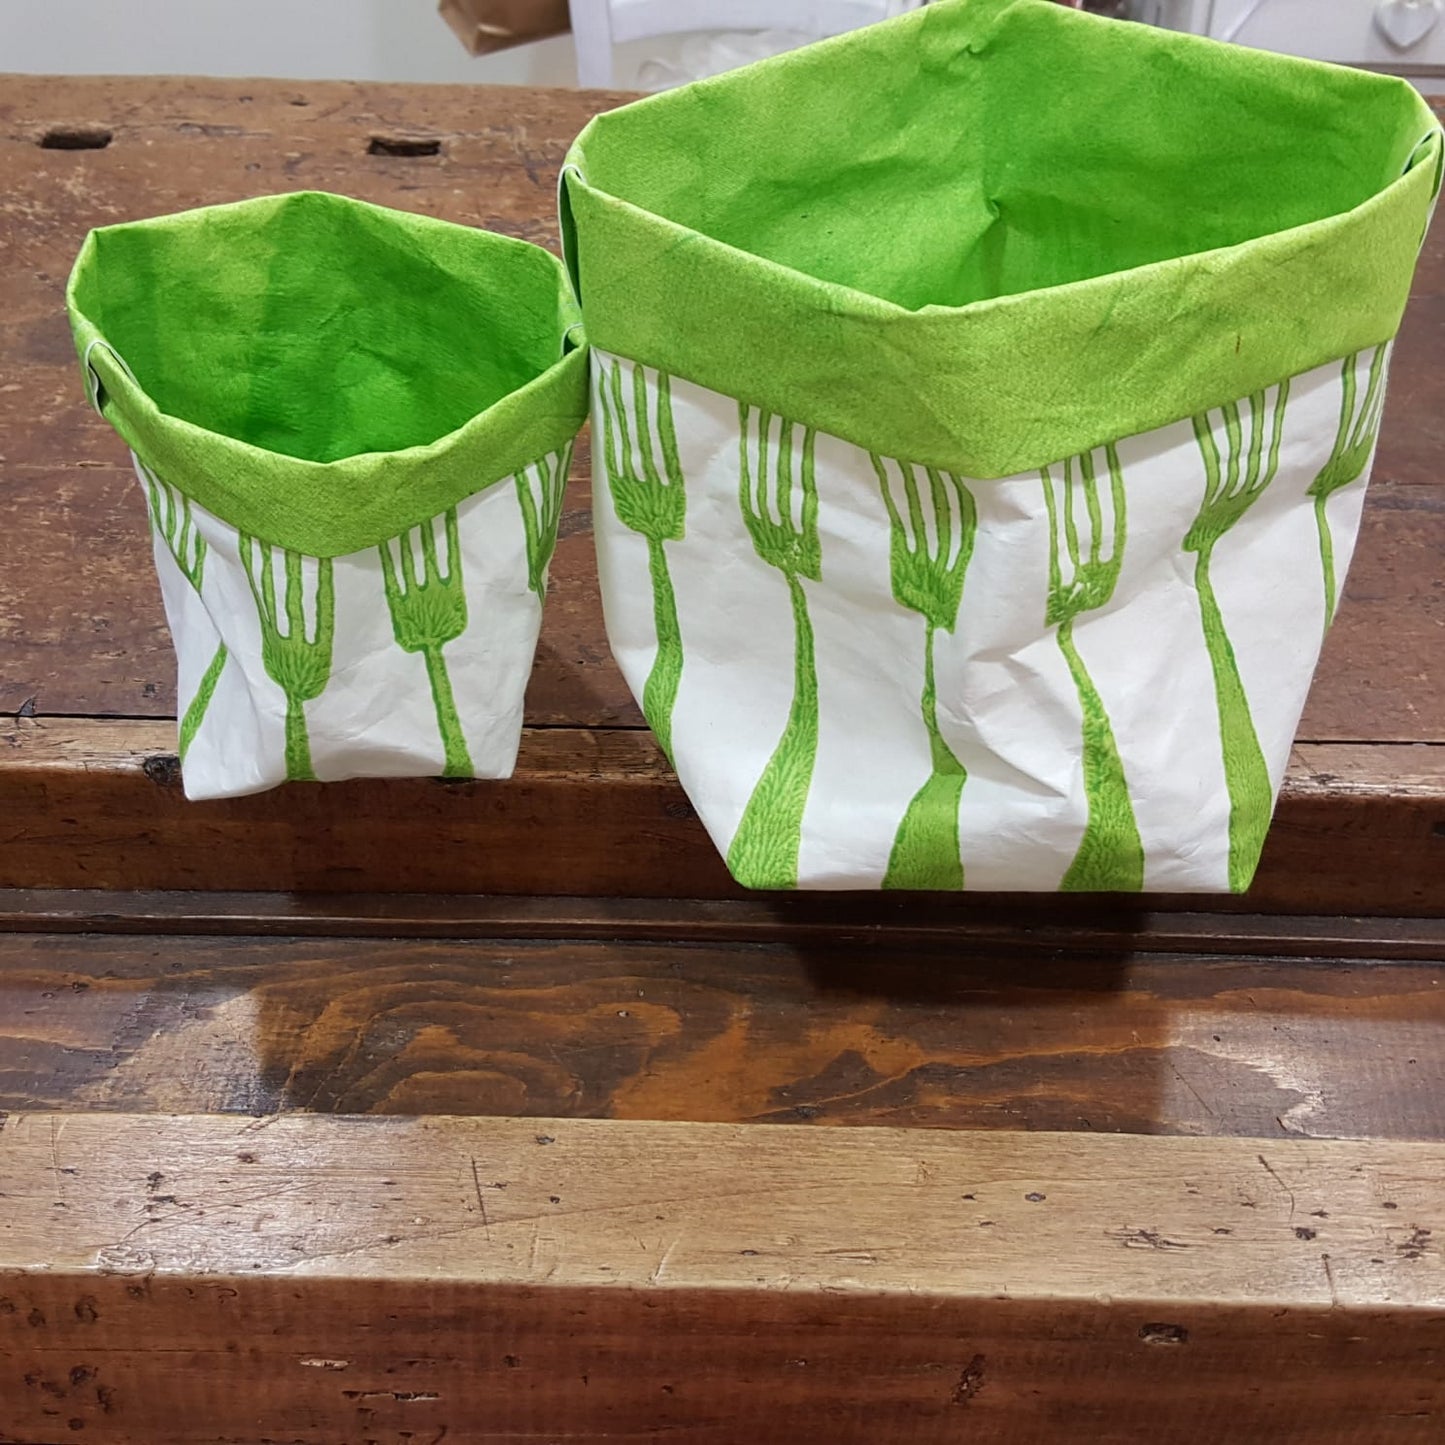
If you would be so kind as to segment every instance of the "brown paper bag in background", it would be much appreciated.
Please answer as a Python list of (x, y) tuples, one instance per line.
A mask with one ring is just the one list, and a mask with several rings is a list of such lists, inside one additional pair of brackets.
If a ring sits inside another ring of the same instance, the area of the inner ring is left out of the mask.
[(439, 11), (470, 53), (476, 55), (488, 54), (569, 31), (570, 24), (567, 0), (440, 0)]

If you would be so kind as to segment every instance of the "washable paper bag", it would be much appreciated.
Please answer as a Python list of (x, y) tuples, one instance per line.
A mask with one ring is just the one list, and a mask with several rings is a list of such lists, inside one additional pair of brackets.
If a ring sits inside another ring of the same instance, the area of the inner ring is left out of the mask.
[(586, 357), (578, 314), (561, 264), (538, 246), (325, 193), (294, 193), (94, 230), (75, 263), (67, 300), (91, 399), (130, 447), (153, 533), (155, 563), (178, 659), (179, 751), (187, 796), (209, 798), (250, 793), (290, 779), (433, 775), (504, 778), (513, 768), (572, 442), (586, 412)]
[(608, 633), (623, 670), (735, 878), (752, 887), (1241, 891), (1253, 877), (1315, 662), (1350, 559), (1380, 420), (1388, 359), (1439, 180), (1442, 142), (1433, 115), (1407, 83), (1084, 15), (1038, 0), (958, 0), (600, 116), (580, 134), (563, 173), (564, 233), (593, 349), (596, 533)]

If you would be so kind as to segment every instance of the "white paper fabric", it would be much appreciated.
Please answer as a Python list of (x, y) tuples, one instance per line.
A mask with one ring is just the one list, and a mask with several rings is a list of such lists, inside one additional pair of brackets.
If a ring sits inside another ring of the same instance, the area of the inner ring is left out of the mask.
[[(151, 514), (154, 558), (177, 655), (182, 775), (188, 798), (209, 799), (254, 793), (292, 778), (406, 777), (440, 775), (503, 778), (512, 773), (519, 745), (524, 695), (539, 632), (544, 587), (529, 584), (529, 545), (519, 493), (524, 482), (536, 490), (542, 472), (501, 480), (426, 524), (388, 543), (391, 579), (378, 547), (321, 562), (238, 536), (236, 529), (187, 499), (135, 460)], [(561, 484), (567, 458), (553, 457), (543, 469)], [(327, 574), (331, 593), (329, 658), (325, 647)], [(291, 627), (299, 605), (301, 627)]]
[[(789, 577), (758, 552), (740, 501), (742, 419), (738, 402), (673, 377), (662, 399), (657, 373), (644, 369), (646, 424), (637, 426), (634, 363), (598, 352), (594, 359), (595, 530), (608, 639), (634, 694), (643, 699), (660, 650), (649, 551), (663, 554), (675, 599), (682, 665), (663, 735), (686, 791), (721, 853), (734, 855), (739, 824), (786, 731), (798, 688)], [(1064, 886), (1087, 825), (1081, 697), (1048, 611), (1051, 545), (1067, 554), (1038, 471), (1001, 480), (959, 479), (977, 514), (955, 627), (935, 630), (937, 732), (967, 774), (956, 807), (960, 884), (972, 890), (1053, 890)], [(1184, 550), (1209, 484), (1194, 420), (1117, 442), (1128, 533), (1109, 600), (1076, 616), (1072, 639), (1111, 722), (1143, 851), (1142, 888), (1155, 891), (1224, 891), (1231, 886), (1231, 819), (1215, 668), (1202, 625), (1195, 552)], [(819, 433), (812, 441), (819, 557), (816, 579), (796, 563), (816, 651), (817, 741), (796, 846), (796, 875), (781, 886), (875, 889), (884, 885), (904, 814), (931, 774), (930, 736), (919, 708), (928, 622), (894, 594), (890, 513), (874, 458), (850, 443)], [(1265, 461), (1277, 411), (1280, 425), (1276, 470), (1213, 546), (1209, 572), (1272, 792), (1277, 794), (1328, 620), (1319, 514), (1327, 528), (1338, 595), (1359, 527), (1367, 472), (1318, 506), (1309, 492), (1336, 447), (1341, 418), (1343, 363), (1332, 362), (1268, 393), (1259, 412)], [(641, 448), (650, 434), (654, 469), (664, 466), (656, 438), (660, 406), (669, 400), (686, 506), (682, 535), (656, 544), (618, 516), (608, 472), (645, 472)], [(1250, 410), (1242, 401), (1243, 436), (1233, 445), (1224, 411), (1209, 414), (1209, 435), (1221, 457), (1249, 468)], [(1355, 407), (1364, 407), (1374, 356), (1354, 357)], [(795, 484), (804, 458), (796, 430), (791, 439), (793, 533), (802, 525)], [(1075, 543), (1087, 560), (1092, 519), (1079, 501)], [(1105, 554), (1113, 525), (1106, 486), (1097, 521)], [(621, 397), (630, 456), (622, 458), (615, 415)], [(924, 530), (937, 525), (922, 481)], [(779, 878), (740, 875), (745, 883), (779, 886)], [(1091, 456), (1101, 478), (1108, 465), (1103, 447)], [(1050, 469), (1058, 499), (1064, 464)], [(908, 516), (895, 480), (894, 505)]]

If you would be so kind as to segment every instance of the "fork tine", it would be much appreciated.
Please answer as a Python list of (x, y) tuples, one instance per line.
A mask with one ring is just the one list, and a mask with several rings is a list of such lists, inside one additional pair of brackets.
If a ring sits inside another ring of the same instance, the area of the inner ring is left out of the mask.
[(1243, 447), (1243, 427), (1239, 404), (1231, 401), (1224, 409), (1227, 453), (1226, 468), (1226, 479), (1222, 497), (1231, 497), (1237, 494), (1240, 485)]
[(1384, 363), (1382, 363), (1381, 378), (1381, 384), (1377, 392), (1372, 419), (1368, 424), (1364, 440), (1365, 444), (1372, 446), (1377, 439), (1382, 421), (1385, 402), (1384, 373)]
[(190, 556), (192, 537), (192, 517), (189, 497), (180, 494), (179, 525), (177, 539), (176, 556), (182, 572), (190, 576), (192, 565)]
[(909, 550), (916, 554), (922, 554), (926, 548), (926, 534), (924, 526), (916, 466), (912, 463), (903, 464), (904, 489), (911, 533)]
[(1090, 528), (1089, 566), (1097, 566), (1101, 557), (1103, 524), (1097, 479), (1092, 450), (1080, 454), (1080, 465), (1084, 486), (1084, 496)]
[(203, 582), (204, 566), (208, 550), (208, 544), (193, 514), (189, 498), (185, 500), (186, 514), (186, 525), (189, 536), (187, 547), (187, 555), (189, 559), (188, 574), (195, 588), (200, 591)]
[(1357, 384), (1356, 375), (1360, 353), (1355, 352), (1348, 355), (1342, 364), (1341, 406), (1336, 438), (1329, 460), (1336, 460), (1350, 445), (1351, 430), (1355, 423), (1354, 407)]
[(412, 539), (413, 527), (403, 531), (398, 540), (399, 542), (403, 595), (409, 594), (416, 589), (415, 556)]
[(445, 581), (450, 582), (460, 574), (460, 558), (459, 527), (456, 506), (447, 510), (445, 521), (445, 530), (447, 550), (447, 560)]
[(278, 617), (272, 549), (269, 543), (257, 538), (257, 545), (261, 559), (261, 580), (262, 590), (265, 600), (264, 609), (267, 621), (273, 630), (277, 628)]
[(1261, 485), (1261, 464), (1266, 423), (1267, 392), (1262, 391), (1250, 395), (1251, 431), (1244, 490), (1250, 492), (1258, 490)]
[(933, 467), (926, 467), (925, 474), (928, 482), (929, 498), (933, 513), (934, 536), (931, 545), (926, 547), (926, 554), (939, 565), (946, 567), (951, 545), (951, 517), (939, 470)]
[(1275, 401), (1272, 416), (1271, 438), (1266, 467), (1256, 489), (1261, 490), (1272, 481), (1277, 472), (1284, 424), (1286, 405), (1289, 393), (1289, 382), (1287, 378), (1278, 384), (1275, 394)]
[(778, 466), (776, 461), (769, 467), (769, 450), (775, 417), (770, 411), (759, 409), (757, 473), (758, 511), (761, 518), (768, 525), (778, 526), (781, 520), (780, 511), (776, 498)]
[(1072, 588), (1078, 584), (1082, 567), (1082, 558), (1075, 511), (1075, 494), (1078, 489), (1075, 483), (1075, 470), (1077, 466), (1082, 479), (1082, 469), (1076, 457), (1066, 462), (1066, 481), (1063, 500), (1064, 533), (1071, 570), (1067, 585)]
[(285, 598), (284, 603), (287, 622), (287, 635), (289, 639), (305, 640), (304, 589), (302, 556), (287, 547), (284, 551)]
[(435, 535), (435, 518), (429, 518), (422, 522), (419, 527), (422, 548), (424, 585), (441, 581), (439, 568)]
[(619, 476), (621, 470), (617, 452), (616, 423), (609, 391), (609, 370), (605, 362), (598, 362), (597, 394), (602, 423), (602, 444), (604, 468), (609, 477)]
[(780, 415), (778, 422), (778, 435), (773, 483), (777, 526), (786, 530), (796, 526), (793, 513), (794, 504), (792, 474), (793, 461), (792, 448), (793, 425)]
[(617, 475), (627, 482), (636, 481), (630, 435), (622, 387), (621, 362), (613, 362), (612, 381), (614, 416), (617, 429), (619, 456)]
[(333, 560), (329, 558), (317, 558), (317, 617), (315, 641), (325, 646), (327, 653), (327, 670), (329, 676), (330, 664), (330, 651), (334, 634), (334, 585)]
[(959, 545), (956, 566), (962, 569), (967, 567), (972, 558), (977, 529), (977, 507), (973, 493), (960, 476), (952, 473), (944, 473), (954, 487), (959, 510)]
[[(540, 579), (534, 559), (541, 542), (546, 518), (539, 519), (537, 502), (533, 494), (532, 472), (540, 469), (524, 467), (515, 477), (518, 500), (522, 517), (528, 562), (529, 586), (540, 593)], [(451, 531), (449, 523), (448, 537), (450, 546)], [(545, 490), (542, 498), (545, 505)], [(450, 555), (456, 556), (453, 550)]]
[(573, 457), (573, 443), (569, 441), (561, 450), (557, 456), (553, 509), (552, 507), (554, 536), (559, 522), (570, 474), (570, 469)]
[(1120, 565), (1127, 537), (1127, 510), (1122, 469), (1115, 444), (1111, 442), (1106, 445), (1106, 459), (1110, 475), (1110, 492), (1112, 505), (1110, 550), (1108, 562), (1111, 567)]
[(175, 494), (169, 485), (158, 480), (158, 484), (165, 503), (164, 534), (168, 543), (174, 547), (176, 542), (177, 522), (177, 511)]
[(1192, 420), (1196, 441), (1200, 449), (1206, 472), (1206, 492), (1204, 504), (1205, 509), (1211, 506), (1222, 493), (1221, 460), (1213, 429), (1207, 412), (1195, 414)]
[[(888, 514), (891, 530), (895, 532), (902, 526), (902, 519), (893, 492), (893, 488), (884, 461), (878, 453), (870, 453)], [(907, 464), (900, 462), (896, 462), (900, 469)]]
[(1046, 466), (1040, 469), (1049, 521), (1049, 589), (1051, 596), (1057, 596), (1061, 588), (1061, 571), (1059, 561), (1059, 507), (1054, 494), (1053, 477), (1050, 468)]
[(1383, 403), (1383, 362), (1386, 348), (1383, 343), (1376, 348), (1371, 364), (1365, 399), (1360, 411), (1351, 446), (1359, 447), (1378, 425), (1378, 415)]
[(633, 367), (633, 390), (639, 454), (644, 480), (651, 486), (660, 485), (651, 441), (652, 433), (649, 418), (645, 368), (639, 363)]
[[(396, 568), (391, 549), (394, 539), (386, 539), (379, 546), (383, 575), (384, 590), (388, 598), (389, 605), (394, 606), (400, 599), (397, 583)], [(405, 533), (400, 540), (404, 543)]]
[(802, 495), (802, 527), (805, 540), (813, 535), (817, 526), (818, 503), (814, 463), (815, 430), (811, 428), (805, 428), (802, 448), (801, 469)]
[(668, 485), (681, 487), (682, 483), (682, 472), (680, 464), (670, 397), (670, 377), (666, 371), (659, 370), (657, 374), (658, 380), (658, 429), (664, 469)]
[[(938, 549), (942, 520), (938, 513), (938, 467), (922, 467), (923, 478), (918, 487), (918, 517), (919, 521), (918, 548), (920, 558), (929, 564), (938, 561)], [(929, 513), (932, 513), (932, 534), (929, 530)]]
[(745, 402), (739, 402), (739, 487), (740, 501), (745, 519), (750, 519), (754, 514), (752, 495), (752, 481), (748, 448), (748, 438), (751, 409)]
[(146, 493), (148, 516), (155, 531), (161, 534), (161, 521), (159, 507), (159, 499), (156, 493), (155, 480), (150, 471), (142, 466), (138, 471)]

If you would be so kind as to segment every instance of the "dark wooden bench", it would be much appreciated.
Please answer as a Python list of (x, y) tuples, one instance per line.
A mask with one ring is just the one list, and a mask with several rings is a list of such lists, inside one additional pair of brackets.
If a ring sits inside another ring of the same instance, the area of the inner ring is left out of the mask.
[(1433, 1445), (1445, 1427), (1445, 411), (1445, 228), (1428, 243), (1401, 338), (1360, 547), (1303, 723), (1257, 887), (1244, 899), (748, 897), (732, 886), (610, 662), (590, 548), (588, 452), (578, 448), (516, 779), (296, 786), (232, 803), (186, 804), (178, 786), (173, 668), (138, 494), (121, 443), (86, 407), (63, 312), (63, 280), (89, 226), (272, 191), (318, 186), (556, 245), (553, 186), (566, 144), (606, 96), (514, 89), (8, 77), (0, 82), (0, 1345), (0, 1441), (5, 1445), (528, 1441), (1027, 1445), (1045, 1441)]

